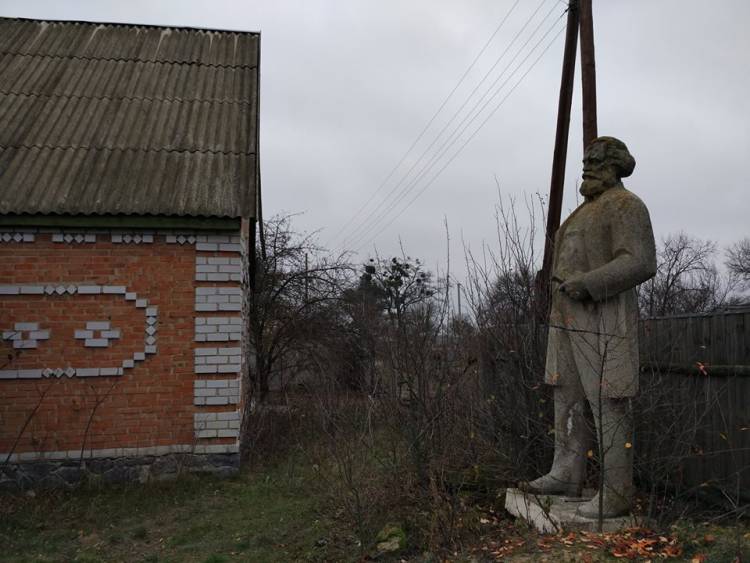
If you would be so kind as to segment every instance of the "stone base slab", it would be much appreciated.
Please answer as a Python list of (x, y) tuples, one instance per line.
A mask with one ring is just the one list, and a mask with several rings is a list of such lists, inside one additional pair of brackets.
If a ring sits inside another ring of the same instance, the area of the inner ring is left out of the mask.
[(173, 453), (160, 456), (137, 456), (89, 459), (80, 464), (78, 460), (52, 460), (10, 463), (0, 467), (0, 491), (15, 491), (31, 489), (73, 489), (86, 482), (106, 484), (129, 482), (144, 482), (170, 479), (186, 473), (208, 473), (223, 477), (230, 476), (238, 472), (240, 464), (239, 453), (196, 454), (192, 453)]
[[(582, 503), (588, 501), (591, 497), (583, 498), (525, 493), (518, 489), (510, 488), (506, 490), (505, 509), (512, 515), (526, 521), (539, 532), (545, 534), (576, 530), (581, 531), (598, 532), (598, 519), (587, 518), (576, 515), (576, 509)], [(626, 516), (614, 518), (604, 518), (601, 532), (612, 532), (640, 525), (632, 514)]]

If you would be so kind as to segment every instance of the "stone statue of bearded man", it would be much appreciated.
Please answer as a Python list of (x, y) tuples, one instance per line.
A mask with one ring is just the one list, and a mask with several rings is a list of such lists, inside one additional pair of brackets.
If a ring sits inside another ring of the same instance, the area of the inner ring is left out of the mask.
[[(598, 453), (603, 477), (603, 517), (614, 517), (628, 512), (632, 502), (633, 431), (631, 401), (638, 389), (638, 312), (635, 286), (654, 276), (656, 269), (655, 246), (650, 217), (643, 202), (623, 186), (621, 179), (633, 173), (635, 161), (623, 142), (611, 137), (598, 137), (587, 147), (583, 162), (583, 181), (580, 191), (585, 200), (566, 220), (556, 234), (551, 281), (552, 300), (546, 364), (545, 382), (554, 386), (555, 434), (554, 460), (550, 472), (523, 487), (530, 492), (579, 496), (585, 475), (587, 452)], [(594, 518), (599, 514), (599, 495), (578, 507), (578, 515)], [(584, 412), (587, 402), (593, 414), (599, 446), (592, 449), (591, 429)]]

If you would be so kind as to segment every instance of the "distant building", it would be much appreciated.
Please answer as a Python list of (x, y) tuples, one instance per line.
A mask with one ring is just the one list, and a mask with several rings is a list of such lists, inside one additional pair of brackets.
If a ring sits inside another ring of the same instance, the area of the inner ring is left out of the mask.
[(0, 19), (0, 368), (0, 487), (25, 486), (41, 479), (49, 485), (75, 484), (84, 470), (106, 481), (146, 479), (186, 470), (233, 472), (238, 466), (244, 383), (247, 377), (246, 306), (248, 259), (253, 247), (257, 200), (259, 34), (150, 26)]

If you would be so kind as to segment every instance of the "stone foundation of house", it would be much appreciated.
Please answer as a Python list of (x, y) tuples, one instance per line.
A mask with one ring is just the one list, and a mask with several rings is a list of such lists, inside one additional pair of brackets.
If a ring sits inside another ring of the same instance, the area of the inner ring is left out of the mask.
[(23, 460), (31, 456), (14, 456), (15, 461), (0, 466), (0, 491), (15, 492), (32, 489), (74, 489), (85, 483), (94, 484), (109, 484), (168, 480), (189, 473), (211, 474), (221, 477), (228, 477), (238, 473), (240, 465), (240, 453), (218, 450), (214, 453), (195, 453), (195, 448), (187, 446), (183, 448), (172, 446), (159, 448), (143, 448), (143, 455), (122, 455), (115, 457), (89, 457), (81, 461), (80, 452), (70, 452), (70, 456), (63, 459), (40, 458)]

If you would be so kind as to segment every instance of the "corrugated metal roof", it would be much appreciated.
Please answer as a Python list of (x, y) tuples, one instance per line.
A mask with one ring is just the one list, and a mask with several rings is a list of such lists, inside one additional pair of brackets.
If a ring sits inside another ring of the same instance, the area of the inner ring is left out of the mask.
[(259, 34), (251, 33), (109, 24), (33, 21), (0, 18), (0, 213), (133, 214), (250, 217), (255, 216), (258, 106), (258, 72)]

